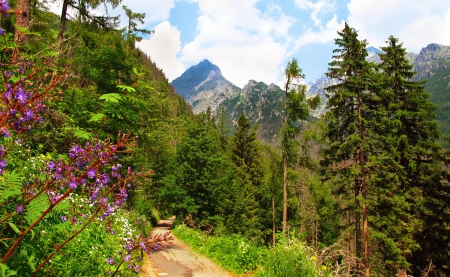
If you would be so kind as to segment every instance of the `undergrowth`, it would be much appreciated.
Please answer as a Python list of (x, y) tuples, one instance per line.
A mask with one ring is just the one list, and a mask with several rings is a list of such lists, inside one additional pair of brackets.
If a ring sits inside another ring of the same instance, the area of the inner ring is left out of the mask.
[(306, 246), (303, 242), (296, 240), (280, 240), (275, 248), (270, 248), (262, 246), (257, 246), (250, 242), (242, 236), (236, 235), (218, 237), (206, 235), (200, 231), (190, 229), (184, 225), (179, 225), (173, 231), (174, 235), (181, 239), (199, 253), (208, 257), (225, 269), (238, 275), (251, 274), (258, 277), (299, 276), (309, 277), (330, 276), (325, 266), (316, 266), (316, 259), (311, 249)]

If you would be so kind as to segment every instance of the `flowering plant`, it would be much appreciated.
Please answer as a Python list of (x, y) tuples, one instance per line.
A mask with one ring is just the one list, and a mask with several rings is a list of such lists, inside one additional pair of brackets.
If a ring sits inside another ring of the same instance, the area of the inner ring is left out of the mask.
[[(136, 146), (136, 139), (128, 133), (119, 133), (117, 139), (93, 140), (83, 144), (73, 144), (67, 156), (54, 159), (49, 155), (40, 160), (42, 167), (34, 169), (35, 175), (17, 173), (15, 164), (11, 163), (9, 158), (14, 154), (13, 148), (21, 146), (19, 138), (22, 133), (31, 131), (34, 125), (45, 120), (42, 116), (48, 100), (61, 97), (62, 93), (58, 89), (69, 75), (64, 71), (59, 71), (53, 66), (51, 57), (37, 58), (27, 58), (20, 55), (19, 48), (12, 40), (12, 33), (0, 37), (0, 71), (3, 81), (0, 97), (0, 206), (1, 213), (0, 224), (1, 240), (3, 244), (0, 248), (1, 263), (0, 271), (12, 275), (16, 274), (14, 270), (22, 266), (17, 257), (24, 247), (30, 247), (29, 243), (35, 235), (34, 229), (56, 211), (61, 214), (60, 221), (73, 226), (70, 233), (60, 242), (55, 242), (52, 250), (39, 258), (38, 264), (28, 261), (33, 276), (38, 272), (56, 255), (62, 253), (62, 249), (96, 219), (106, 222), (105, 226), (112, 235), (114, 232), (108, 223), (108, 218), (123, 206), (128, 196), (128, 190), (138, 185), (138, 180), (145, 180), (151, 172), (134, 172), (130, 167), (121, 165), (119, 156), (125, 154)], [(158, 247), (161, 241), (168, 240), (169, 236), (153, 238), (140, 235), (123, 241), (124, 257), (117, 265), (117, 269), (111, 274), (115, 275), (124, 262), (133, 266), (130, 270), (137, 272), (139, 267), (133, 261), (132, 255), (134, 250), (140, 249), (146, 252)], [(10, 12), (7, 1), (0, 0), (0, 13), (4, 14)], [(81, 203), (73, 200), (72, 194), (80, 195), (85, 201)], [(110, 258), (105, 261), (111, 265), (117, 264)]]

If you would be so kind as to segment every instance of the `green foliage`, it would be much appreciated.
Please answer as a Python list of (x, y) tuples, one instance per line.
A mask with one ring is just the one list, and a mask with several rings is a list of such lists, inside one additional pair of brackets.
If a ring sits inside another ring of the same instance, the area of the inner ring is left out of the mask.
[(328, 276), (328, 272), (322, 266), (318, 271), (316, 268), (315, 258), (311, 250), (300, 241), (292, 240), (284, 240), (280, 241), (276, 248), (267, 248), (264, 246), (257, 246), (249, 242), (243, 236), (235, 235), (222, 237), (212, 236), (208, 236), (198, 231), (192, 230), (183, 225), (179, 225), (173, 230), (174, 234), (200, 253), (210, 258), (226, 269), (238, 274), (251, 274), (251, 271), (256, 276)]

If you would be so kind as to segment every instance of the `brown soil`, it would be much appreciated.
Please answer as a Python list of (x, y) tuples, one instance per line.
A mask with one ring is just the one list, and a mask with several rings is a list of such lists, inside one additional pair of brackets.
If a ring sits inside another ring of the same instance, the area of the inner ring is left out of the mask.
[[(185, 243), (174, 237), (173, 243), (166, 243), (166, 249), (158, 252), (152, 253), (151, 257), (146, 257), (144, 260), (139, 277), (150, 277), (169, 276), (173, 277), (177, 276), (184, 277), (232, 277), (235, 276), (225, 271), (206, 257), (192, 251)], [(166, 220), (161, 220), (152, 231), (153, 235), (165, 233), (172, 228), (175, 217), (172, 217)]]

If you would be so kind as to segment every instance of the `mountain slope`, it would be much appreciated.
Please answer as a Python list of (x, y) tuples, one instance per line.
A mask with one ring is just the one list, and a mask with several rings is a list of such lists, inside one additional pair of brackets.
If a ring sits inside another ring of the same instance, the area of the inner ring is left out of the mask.
[(223, 77), (219, 68), (205, 59), (197, 65), (191, 67), (179, 77), (172, 81), (171, 85), (174, 87), (176, 93), (184, 97), (185, 99), (192, 107), (193, 112), (197, 114), (206, 110), (209, 106), (214, 113), (224, 99), (237, 95), (241, 90)]
[(258, 124), (259, 126), (258, 134), (260, 139), (264, 141), (274, 141), (278, 136), (278, 129), (282, 123), (282, 114), (281, 114), (285, 97), (284, 92), (281, 88), (273, 84), (268, 85), (262, 82), (257, 82), (251, 79), (238, 95), (229, 98), (222, 102), (222, 105), (234, 121), (244, 112), (252, 124)]

